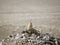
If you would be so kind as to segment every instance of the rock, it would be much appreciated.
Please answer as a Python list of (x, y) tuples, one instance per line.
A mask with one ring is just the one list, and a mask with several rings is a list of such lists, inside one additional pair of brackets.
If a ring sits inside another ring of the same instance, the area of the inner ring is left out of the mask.
[[(14, 45), (60, 45), (59, 39), (58, 41), (57, 38), (53, 37), (55, 36), (50, 36), (50, 34), (49, 33), (43, 34), (39, 33), (37, 30), (32, 27), (32, 23), (29, 24), (30, 28), (29, 26), (28, 30), (20, 32), (22, 33), (20, 34), (18, 33), (10, 35), (7, 39), (3, 39), (5, 40), (1, 42), (4, 43), (1, 45), (9, 45), (7, 44)], [(8, 40), (9, 38), (9, 42)], [(1, 43), (0, 42), (0, 44), (1, 44)]]

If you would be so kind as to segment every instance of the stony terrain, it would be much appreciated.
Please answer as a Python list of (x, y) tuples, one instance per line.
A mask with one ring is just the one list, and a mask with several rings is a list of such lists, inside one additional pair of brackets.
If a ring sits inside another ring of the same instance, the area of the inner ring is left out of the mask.
[(44, 34), (39, 32), (38, 30), (31, 28), (33, 29), (26, 30), (21, 32), (21, 34), (17, 33), (17, 32), (13, 34), (10, 35), (4, 39), (3, 38), (1, 43), (0, 41), (0, 45), (60, 45), (60, 38), (58, 38), (54, 36), (50, 35), (52, 34), (46, 33)]

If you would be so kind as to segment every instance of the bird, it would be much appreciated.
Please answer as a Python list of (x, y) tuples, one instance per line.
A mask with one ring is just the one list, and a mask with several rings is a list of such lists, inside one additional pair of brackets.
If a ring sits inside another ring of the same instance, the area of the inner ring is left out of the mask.
[(34, 28), (33, 27), (31, 20), (27, 26), (27, 30)]

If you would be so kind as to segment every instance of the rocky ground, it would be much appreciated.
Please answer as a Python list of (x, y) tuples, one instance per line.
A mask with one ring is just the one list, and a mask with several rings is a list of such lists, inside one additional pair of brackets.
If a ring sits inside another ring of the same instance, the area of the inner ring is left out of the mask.
[(48, 33), (43, 34), (41, 33), (37, 30), (32, 28), (32, 29), (22, 31), (20, 35), (20, 33), (15, 33), (10, 35), (6, 38), (1, 41), (0, 44), (1, 45), (60, 45), (60, 38), (57, 38), (53, 36)]

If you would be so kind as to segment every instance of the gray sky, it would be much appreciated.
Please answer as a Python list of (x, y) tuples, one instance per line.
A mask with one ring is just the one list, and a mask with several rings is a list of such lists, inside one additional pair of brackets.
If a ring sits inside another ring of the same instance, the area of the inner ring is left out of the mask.
[(44, 24), (48, 24), (46, 23), (51, 24), (55, 24), (59, 25), (60, 23), (59, 19), (60, 21), (60, 0), (0, 0), (0, 23), (4, 24), (3, 23), (5, 24), (6, 23), (22, 24), (25, 24), (23, 23), (30, 21), (28, 20), (32, 19), (32, 22), (36, 24), (40, 24), (38, 23)]

